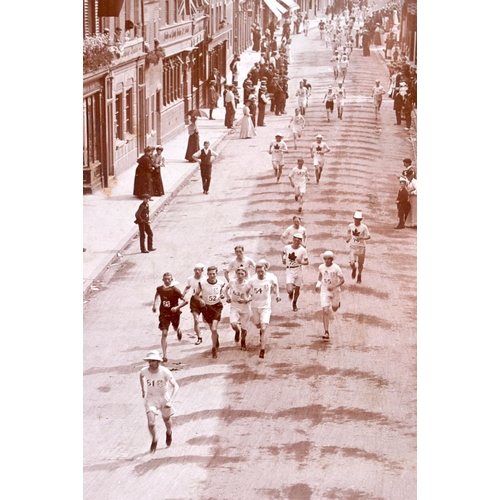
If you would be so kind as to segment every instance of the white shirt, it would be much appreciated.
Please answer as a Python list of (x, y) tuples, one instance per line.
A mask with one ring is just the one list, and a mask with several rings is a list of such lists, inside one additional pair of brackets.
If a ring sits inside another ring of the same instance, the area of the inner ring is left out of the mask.
[(307, 260), (307, 250), (303, 246), (299, 246), (299, 248), (293, 248), (291, 244), (284, 246), (283, 254), (285, 258), (285, 264), (287, 268), (295, 268), (300, 266), (304, 260)]
[(282, 141), (274, 141), (270, 144), (269, 151), (272, 156), (272, 160), (276, 160), (280, 162), (280, 163), (284, 162), (284, 152), (288, 152), (287, 144)]
[(306, 185), (309, 178), (308, 170), (307, 167), (302, 166), (299, 170), (298, 166), (295, 166), (292, 170), (289, 175), (289, 177), (292, 181), (295, 187), (296, 186), (297, 187)]
[(248, 281), (252, 288), (251, 295), (252, 293), (252, 308), (271, 308), (271, 292), (273, 285), (278, 289), (278, 281), (276, 276), (272, 273), (268, 273), (266, 272), (262, 280), (259, 279), (257, 274), (251, 277)]
[[(337, 264), (333, 263), (328, 267), (323, 262), (318, 268), (322, 278), (321, 281), (321, 293), (331, 293), (327, 288), (330, 284), (335, 286), (340, 283), (343, 276), (341, 269)], [(335, 289), (340, 291), (339, 286)]]
[(291, 225), (284, 231), (281, 237), (281, 241), (282, 240), (284, 244), (290, 244), (293, 240), (293, 235), (297, 233), (301, 233), (303, 237), (303, 244), (305, 243), (306, 237), (306, 231), (305, 227), (301, 226), (300, 225), (298, 229), (293, 225)]

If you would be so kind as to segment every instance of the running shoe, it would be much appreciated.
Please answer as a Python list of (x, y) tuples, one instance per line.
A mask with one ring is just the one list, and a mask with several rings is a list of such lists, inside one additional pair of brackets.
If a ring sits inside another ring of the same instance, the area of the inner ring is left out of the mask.
[(153, 453), (156, 451), (157, 445), (157, 441), (155, 441), (153, 440), (150, 447), (150, 452)]
[(265, 355), (265, 350), (261, 349), (259, 354), (259, 358), (263, 359)]
[(167, 447), (171, 447), (170, 446), (172, 443), (172, 432), (170, 433), (167, 432), (166, 435), (166, 443)]
[(180, 329), (178, 329), (177, 332), (177, 337), (180, 342), (182, 339), (182, 333)]

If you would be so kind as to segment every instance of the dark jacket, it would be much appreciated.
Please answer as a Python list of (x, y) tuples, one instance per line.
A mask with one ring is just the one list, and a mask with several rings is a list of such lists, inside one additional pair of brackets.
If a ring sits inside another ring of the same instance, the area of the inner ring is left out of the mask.
[(148, 224), (149, 222), (149, 206), (147, 202), (143, 201), (139, 207), (135, 215), (136, 221), (135, 219), (135, 223), (140, 224)]

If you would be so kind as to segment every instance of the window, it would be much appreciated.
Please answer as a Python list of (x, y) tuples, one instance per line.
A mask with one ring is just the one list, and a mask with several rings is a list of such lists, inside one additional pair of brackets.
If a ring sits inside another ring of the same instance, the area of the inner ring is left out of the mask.
[(89, 167), (94, 162), (99, 161), (98, 148), (100, 128), (99, 103), (99, 94), (94, 94), (84, 99), (83, 104), (83, 127), (84, 135), (83, 140), (84, 144), (83, 155), (83, 166)]
[(99, 32), (98, 2), (95, 0), (84, 0), (84, 22), (83, 26), (84, 32), (84, 37), (89, 36), (95, 34)]
[(145, 129), (146, 134), (150, 134), (151, 133), (150, 120), (150, 100), (148, 97), (146, 100), (146, 106), (145, 108), (146, 114), (145, 118), (146, 130)]
[(124, 118), (123, 113), (123, 97), (122, 93), (118, 93), (115, 98), (115, 134), (117, 139), (122, 140), (124, 139), (124, 135), (123, 122)]
[(176, 58), (169, 58), (165, 61), (163, 75), (163, 101), (165, 106), (183, 97), (182, 72), (182, 64), (180, 60)]
[(155, 108), (156, 102), (155, 95), (154, 95), (149, 98), (150, 103), (150, 107), (151, 125), (151, 130), (156, 130), (156, 117)]
[(134, 134), (133, 119), (133, 97), (132, 93), (133, 89), (126, 90), (125, 104), (126, 108), (125, 113), (125, 121), (126, 119), (125, 127), (125, 131), (129, 134)]

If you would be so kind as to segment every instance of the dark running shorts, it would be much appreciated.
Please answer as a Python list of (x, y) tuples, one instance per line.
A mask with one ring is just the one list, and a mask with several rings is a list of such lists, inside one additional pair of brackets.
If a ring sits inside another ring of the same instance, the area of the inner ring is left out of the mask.
[(195, 296), (193, 295), (190, 300), (190, 304), (189, 302), (191, 312), (200, 313), (202, 312), (203, 308), (200, 306), (199, 299), (195, 298)]
[(179, 326), (181, 313), (179, 311), (177, 314), (168, 316), (162, 315), (159, 316), (159, 321), (158, 328), (163, 331), (164, 330), (168, 330), (170, 325), (171, 324), (174, 329), (177, 330)]
[(220, 302), (213, 305), (208, 304), (202, 309), (203, 318), (206, 322), (210, 324), (214, 321), (220, 321), (221, 317), (221, 313), (224, 305)]
[(325, 104), (326, 109), (328, 110), (328, 109), (332, 111), (333, 111), (334, 107), (334, 101), (326, 101)]

